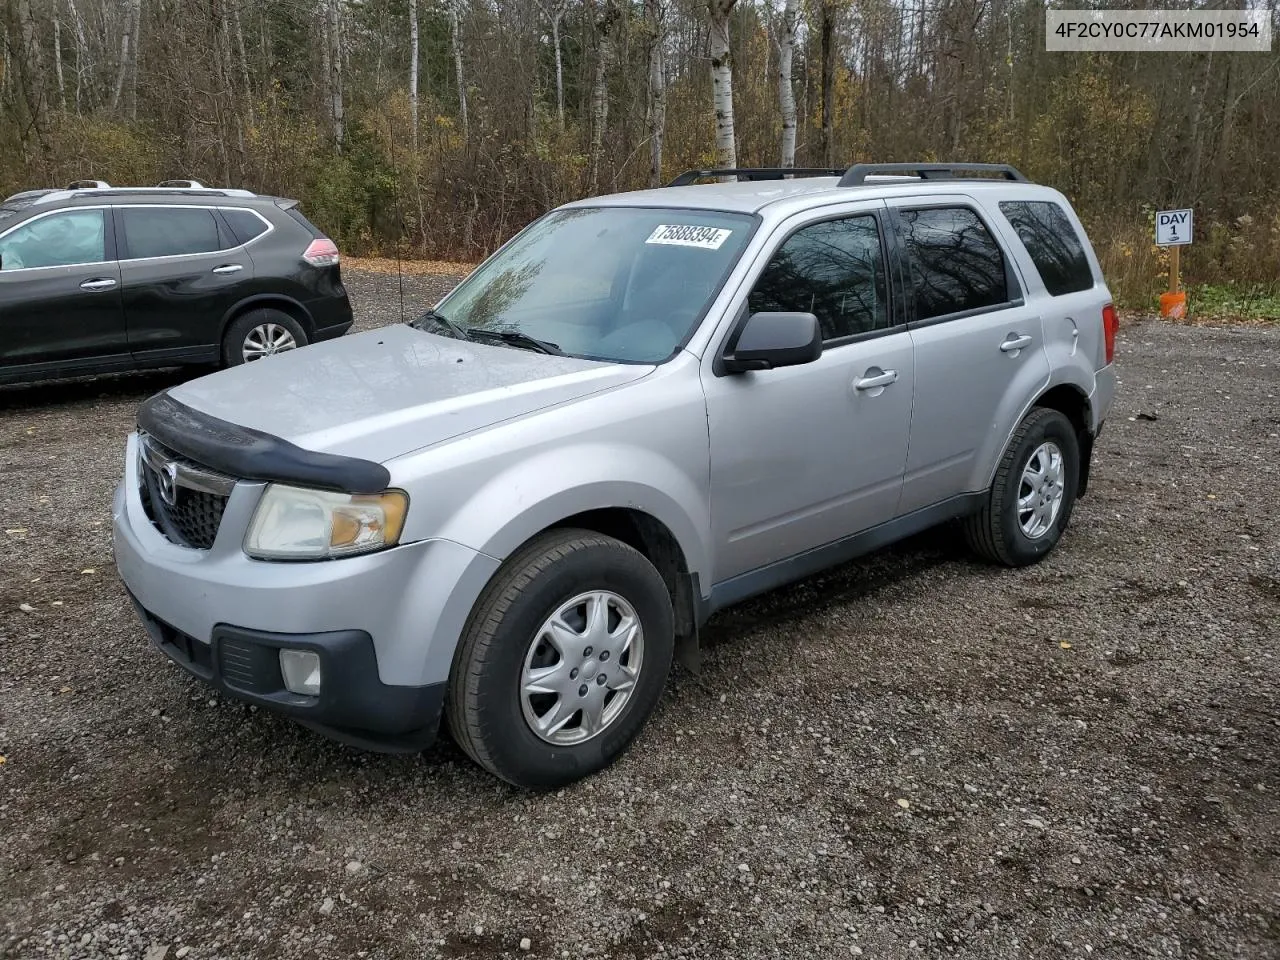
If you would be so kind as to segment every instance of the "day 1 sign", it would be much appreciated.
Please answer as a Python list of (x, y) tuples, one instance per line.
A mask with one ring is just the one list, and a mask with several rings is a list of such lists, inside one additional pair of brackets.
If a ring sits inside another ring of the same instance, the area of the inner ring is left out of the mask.
[(1156, 246), (1175, 246), (1188, 244), (1192, 243), (1193, 213), (1191, 209), (1160, 211), (1156, 213)]

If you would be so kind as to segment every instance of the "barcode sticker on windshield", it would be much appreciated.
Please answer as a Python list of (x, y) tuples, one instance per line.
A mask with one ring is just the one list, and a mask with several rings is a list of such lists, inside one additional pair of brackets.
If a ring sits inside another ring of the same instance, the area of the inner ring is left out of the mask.
[(688, 246), (714, 250), (719, 249), (726, 239), (732, 234), (732, 230), (698, 225), (658, 225), (645, 242), (649, 244), (659, 244)]

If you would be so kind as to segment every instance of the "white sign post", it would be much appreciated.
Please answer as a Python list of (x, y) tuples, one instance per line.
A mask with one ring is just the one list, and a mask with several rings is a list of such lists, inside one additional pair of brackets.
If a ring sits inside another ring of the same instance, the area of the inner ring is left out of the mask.
[(1158, 211), (1156, 217), (1156, 242), (1158, 246), (1170, 247), (1169, 292), (1161, 298), (1161, 315), (1181, 318), (1186, 313), (1185, 296), (1180, 294), (1180, 246), (1191, 244), (1193, 232), (1193, 211), (1189, 209)]

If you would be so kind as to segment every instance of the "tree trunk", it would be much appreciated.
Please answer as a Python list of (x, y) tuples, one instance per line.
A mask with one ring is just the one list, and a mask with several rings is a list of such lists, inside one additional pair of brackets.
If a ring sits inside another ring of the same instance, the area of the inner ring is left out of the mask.
[(419, 103), (419, 39), (418, 6), (417, 0), (409, 0), (408, 8), (410, 35), (409, 98), (411, 141), (412, 147), (416, 152), (418, 145)]
[(610, 33), (614, 22), (619, 17), (619, 10), (612, 0), (605, 0), (603, 11), (597, 24), (598, 44), (596, 68), (592, 91), (592, 122), (589, 161), (590, 176), (589, 193), (594, 195), (597, 189), (609, 105), (607, 75), (611, 51)]
[(328, 55), (330, 74), (330, 109), (334, 139), (339, 148), (343, 145), (345, 134), (345, 111), (343, 81), (343, 62), (340, 0), (327, 0), (326, 4)]
[[(729, 16), (737, 0), (708, 0), (709, 14), (709, 40), (715, 122), (716, 164), (723, 168), (733, 168), (737, 165), (729, 29)], [(721, 179), (732, 180), (736, 178), (729, 176)]]
[(565, 128), (563, 64), (560, 31), (560, 26), (564, 11), (564, 3), (558, 3), (551, 15), (551, 24), (555, 63), (556, 81), (556, 96), (558, 129), (562, 134)]
[(795, 166), (796, 141), (796, 103), (793, 86), (793, 65), (799, 14), (799, 0), (786, 0), (778, 38), (778, 97), (782, 124), (781, 137), (780, 166), (786, 168)]
[(75, 105), (78, 114), (82, 108), (84, 72), (88, 65), (88, 46), (83, 19), (76, 5), (75, 0), (67, 0), (67, 5), (72, 17), (75, 30), (75, 69), (76, 73), (75, 96)]
[(821, 75), (821, 116), (822, 130), (821, 134), (822, 162), (824, 166), (830, 167), (834, 165), (834, 88), (835, 66), (834, 36), (835, 28), (835, 11), (831, 0), (825, 0), (821, 6), (820, 17)]
[(665, 36), (661, 0), (644, 0), (644, 6), (647, 34), (648, 79), (646, 116), (650, 149), (650, 160), (648, 182), (650, 187), (661, 186), (664, 135), (665, 130), (666, 93), (663, 47)]
[(447, 0), (450, 24), (450, 36), (454, 60), (459, 102), (459, 121), (464, 140), (469, 139), (469, 126), (467, 102), (467, 90), (465, 80), (462, 44), (460, 33), (460, 20), (459, 5), (462, 0)]
[(230, 0), (232, 23), (241, 79), (245, 101), (247, 116), (251, 125), (256, 123), (252, 88), (243, 32), (242, 19), (240, 13), (240, 0)]
[(113, 112), (119, 110), (130, 68), (130, 60), (133, 48), (133, 14), (131, 6), (125, 18), (121, 40), (120, 55), (113, 91), (111, 106)]
[(53, 19), (54, 58), (56, 79), (58, 90), (60, 108), (65, 111), (67, 106), (66, 89), (63, 67), (60, 16), (55, 15)]

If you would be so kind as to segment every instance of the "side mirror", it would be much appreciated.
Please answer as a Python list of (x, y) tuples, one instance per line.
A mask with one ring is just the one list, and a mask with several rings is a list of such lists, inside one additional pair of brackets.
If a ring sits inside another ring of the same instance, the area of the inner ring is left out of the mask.
[(815, 361), (821, 356), (823, 343), (819, 322), (815, 314), (799, 312), (758, 312), (749, 317), (723, 359), (724, 370), (733, 373), (805, 364)]

